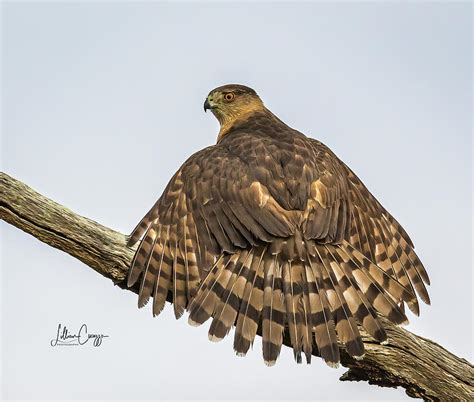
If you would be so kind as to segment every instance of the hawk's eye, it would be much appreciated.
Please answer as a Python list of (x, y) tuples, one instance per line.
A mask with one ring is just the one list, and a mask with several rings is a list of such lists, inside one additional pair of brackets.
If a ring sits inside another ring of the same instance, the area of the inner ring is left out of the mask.
[(232, 101), (234, 98), (234, 94), (229, 92), (230, 93), (226, 93), (224, 96), (224, 99), (227, 101)]

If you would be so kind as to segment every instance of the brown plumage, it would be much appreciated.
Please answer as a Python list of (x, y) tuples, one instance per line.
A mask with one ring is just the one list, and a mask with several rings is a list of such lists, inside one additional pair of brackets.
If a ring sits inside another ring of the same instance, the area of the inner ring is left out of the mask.
[(296, 361), (300, 362), (303, 354), (308, 364), (315, 351), (331, 366), (336, 366), (340, 359), (339, 346), (343, 346), (352, 357), (359, 358), (365, 353), (358, 326), (362, 326), (377, 342), (387, 341), (387, 335), (378, 318), (379, 313), (397, 324), (405, 323), (404, 302), (416, 315), (420, 312), (416, 294), (429, 305), (425, 284), (429, 284), (428, 275), (414, 251), (413, 243), (400, 225), (378, 202), (353, 172), (324, 145), (287, 126), (266, 108), (254, 90), (240, 85), (228, 85), (212, 90), (205, 102), (205, 109), (211, 109), (221, 125), (217, 143), (194, 154), (185, 162), (171, 180), (161, 197), (133, 231), (127, 243), (131, 246), (140, 241), (129, 273), (128, 286), (140, 283), (138, 306), (142, 307), (153, 297), (153, 315), (160, 314), (170, 291), (177, 319), (188, 309), (190, 324), (199, 325), (212, 318), (208, 337), (214, 341), (223, 339), (235, 325), (234, 349), (238, 355), (245, 355), (252, 345), (259, 328), (263, 338), (263, 358), (268, 365), (274, 364), (280, 353), (284, 332), (288, 331)]

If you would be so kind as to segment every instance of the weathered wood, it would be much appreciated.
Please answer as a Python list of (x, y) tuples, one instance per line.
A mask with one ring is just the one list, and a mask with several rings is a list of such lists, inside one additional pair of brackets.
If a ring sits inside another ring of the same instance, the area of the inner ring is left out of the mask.
[[(386, 346), (378, 344), (362, 331), (366, 352), (364, 360), (353, 360), (342, 350), (342, 364), (350, 369), (340, 379), (344, 381), (367, 381), (371, 384), (389, 387), (403, 386), (409, 396), (432, 400), (447, 401), (451, 400), (474, 401), (474, 366), (467, 361), (452, 354), (437, 344), (383, 320), (389, 336), (389, 342)], [(126, 236), (79, 215), (38, 193), (23, 183), (0, 171), (0, 218), (37, 238), (45, 243), (68, 253), (124, 289), (126, 288), (125, 280), (134, 251), (126, 246)], [(285, 343), (289, 345), (289, 338), (285, 335)], [(129, 290), (137, 292), (137, 288)]]

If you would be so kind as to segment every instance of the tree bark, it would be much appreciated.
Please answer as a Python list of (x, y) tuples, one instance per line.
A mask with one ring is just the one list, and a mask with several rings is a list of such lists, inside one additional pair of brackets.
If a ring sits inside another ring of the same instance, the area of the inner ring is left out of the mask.
[[(350, 369), (341, 377), (341, 381), (367, 381), (371, 384), (387, 387), (404, 387), (408, 396), (421, 398), (425, 400), (442, 401), (455, 400), (474, 401), (474, 367), (466, 360), (456, 356), (434, 342), (416, 335), (383, 319), (389, 338), (388, 345), (380, 345), (373, 340), (361, 329), (366, 350), (364, 360), (353, 360), (342, 350), (341, 364)], [(80, 216), (63, 206), (41, 195), (23, 183), (0, 171), (0, 219), (5, 221), (30, 234), (47, 244), (63, 251), (80, 260), (103, 276), (110, 279), (121, 288), (126, 289), (126, 277), (134, 250), (126, 246), (127, 236), (99, 224), (87, 218)], [(285, 335), (285, 344), (289, 346), (289, 337)], [(137, 287), (128, 289), (137, 292)]]

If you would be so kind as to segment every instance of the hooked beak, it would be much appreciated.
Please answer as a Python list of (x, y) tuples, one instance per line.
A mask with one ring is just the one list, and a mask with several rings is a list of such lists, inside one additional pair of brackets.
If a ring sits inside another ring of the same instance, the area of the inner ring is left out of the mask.
[(208, 96), (205, 101), (204, 104), (204, 111), (216, 109), (217, 106), (212, 96)]
[(207, 112), (207, 110), (212, 108), (210, 103), (209, 102), (208, 98), (207, 97), (204, 103), (204, 111)]

